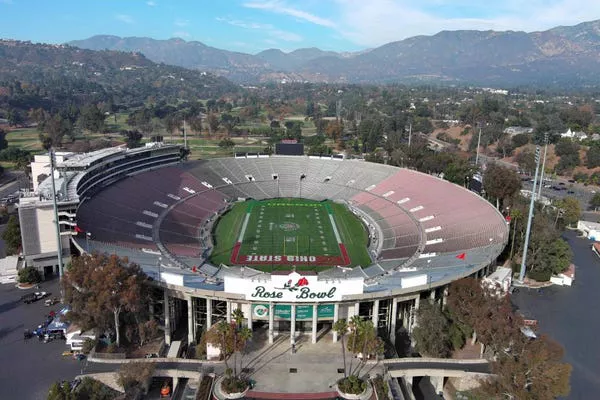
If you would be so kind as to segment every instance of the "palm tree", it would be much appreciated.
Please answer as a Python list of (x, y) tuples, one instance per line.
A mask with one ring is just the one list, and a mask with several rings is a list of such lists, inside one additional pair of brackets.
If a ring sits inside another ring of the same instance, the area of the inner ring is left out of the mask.
[[(348, 327), (352, 334), (351, 340), (350, 344), (352, 353), (357, 353), (356, 349), (359, 332), (360, 327), (363, 321), (359, 315), (354, 315), (350, 320)], [(353, 365), (353, 361), (354, 357), (352, 357), (350, 361), (350, 373), (352, 376)]]
[(241, 353), (239, 370), (241, 376), (243, 369), (243, 359), (245, 354), (246, 348), (248, 342), (252, 337), (252, 330), (246, 327), (240, 329), (237, 335), (238, 339), (238, 348)]
[(217, 330), (221, 344), (221, 354), (223, 357), (224, 362), (227, 370), (229, 370), (228, 360), (229, 356), (229, 350), (227, 346), (228, 338), (230, 331), (230, 325), (225, 321), (220, 321), (217, 325)]
[(231, 314), (232, 319), (235, 323), (235, 326), (233, 330), (234, 339), (234, 350), (233, 348), (234, 354), (234, 373), (237, 377), (237, 357), (238, 335), (244, 318), (244, 314), (240, 308), (235, 308)]
[(342, 319), (335, 322), (333, 326), (334, 330), (340, 338), (341, 340), (343, 358), (344, 368), (344, 378), (347, 378), (346, 360), (345, 350), (346, 351), (345, 339), (348, 329), (348, 325), (345, 319)]
[(244, 315), (243, 311), (239, 308), (235, 308), (237, 309), (234, 309), (231, 315), (232, 319), (234, 320), (238, 328), (238, 330), (241, 326), (244, 319)]

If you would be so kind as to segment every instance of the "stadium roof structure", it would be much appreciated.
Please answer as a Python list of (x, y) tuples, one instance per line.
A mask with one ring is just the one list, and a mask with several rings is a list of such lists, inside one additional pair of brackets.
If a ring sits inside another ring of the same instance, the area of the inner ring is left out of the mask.
[(329, 157), (305, 156), (228, 158), (197, 161), (135, 174), (110, 185), (80, 205), (77, 215), (77, 225), (92, 236), (87, 244), (84, 238), (74, 239), (81, 248), (119, 253), (140, 264), (148, 274), (162, 280), (171, 275), (177, 275), (176, 284), (191, 289), (223, 291), (225, 277), (261, 277), (269, 274), (256, 268), (210, 264), (208, 257), (212, 247), (212, 228), (220, 215), (239, 199), (304, 198), (318, 201), (328, 199), (344, 203), (363, 220), (371, 236), (369, 248), (373, 264), (352, 269), (331, 267), (318, 270), (318, 278), (322, 280), (364, 278), (364, 294), (408, 290), (417, 286), (432, 287), (469, 275), (491, 262), (503, 250), (508, 238), (508, 228), (503, 215), (484, 199), (466, 189), (434, 176), (411, 170), (357, 160), (333, 160)]

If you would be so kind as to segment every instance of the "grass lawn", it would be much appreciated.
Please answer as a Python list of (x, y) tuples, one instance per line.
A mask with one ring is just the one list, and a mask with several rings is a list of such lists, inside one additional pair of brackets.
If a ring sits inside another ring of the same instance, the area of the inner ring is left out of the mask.
[(115, 122), (115, 114), (108, 115), (105, 120), (105, 124), (109, 132), (118, 132), (122, 130), (131, 130), (132, 128), (127, 124), (127, 120), (130, 114), (127, 113), (117, 113)]
[(252, 200), (237, 204), (219, 220), (214, 232), (215, 244), (210, 260), (215, 264), (246, 265), (265, 270), (290, 269), (293, 264), (300, 270), (317, 270), (337, 265), (366, 266), (371, 262), (366, 248), (368, 238), (362, 224), (345, 206), (328, 201), (320, 202), (301, 199), (273, 199), (261, 201)]
[(35, 128), (19, 128), (17, 129), (10, 130), (6, 136), (6, 140), (8, 141), (8, 146), (20, 148), (24, 150), (28, 150), (32, 152), (42, 152), (43, 150), (39, 137), (39, 131)]

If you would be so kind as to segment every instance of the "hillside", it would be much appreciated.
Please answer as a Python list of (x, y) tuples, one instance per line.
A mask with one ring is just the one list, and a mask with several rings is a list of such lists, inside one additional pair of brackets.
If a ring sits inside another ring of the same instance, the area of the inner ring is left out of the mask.
[(592, 21), (569, 27), (557, 27), (543, 32), (485, 31), (464, 30), (460, 31), (444, 31), (432, 36), (418, 36), (387, 44), (367, 51), (343, 54), (312, 48), (285, 53), (277, 49), (270, 49), (254, 55), (218, 49), (196, 41), (187, 42), (181, 39), (158, 40), (133, 37), (124, 38), (102, 35), (71, 42), (73, 46), (95, 50), (106, 49), (141, 52), (154, 61), (214, 72), (239, 82), (253, 82), (287, 78), (294, 80), (376, 83), (381, 82), (414, 82), (429, 81), (453, 83), (470, 83), (482, 85), (535, 85), (578, 86), (598, 83), (596, 72), (600, 66), (600, 21)]
[(34, 106), (58, 107), (63, 104), (107, 101), (111, 103), (126, 105), (141, 103), (150, 98), (172, 102), (202, 98), (212, 98), (239, 90), (239, 87), (221, 77), (175, 66), (160, 64), (151, 61), (139, 53), (127, 53), (115, 51), (98, 51), (84, 50), (70, 46), (36, 44), (10, 40), (0, 40), (0, 103), (10, 100), (13, 107), (20, 108), (19, 103), (27, 104), (28, 109)]

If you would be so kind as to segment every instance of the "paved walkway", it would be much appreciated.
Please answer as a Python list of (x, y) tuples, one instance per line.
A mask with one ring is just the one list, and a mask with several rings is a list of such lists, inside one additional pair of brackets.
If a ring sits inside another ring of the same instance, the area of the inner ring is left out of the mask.
[[(333, 344), (331, 335), (325, 335), (315, 344), (311, 343), (310, 334), (302, 335), (296, 342), (296, 353), (292, 355), (289, 335), (281, 335), (275, 338), (275, 344), (269, 345), (267, 339), (267, 331), (256, 331), (253, 340), (253, 344), (249, 354), (244, 359), (244, 367), (251, 369), (250, 378), (257, 382), (252, 391), (259, 392), (267, 392), (276, 394), (291, 393), (332, 393), (332, 386), (343, 376), (343, 372), (338, 372), (338, 368), (343, 368), (343, 361), (340, 341)], [(367, 365), (362, 372), (381, 373), (383, 367), (379, 365)], [(349, 364), (351, 355), (347, 355), (347, 361)]]

